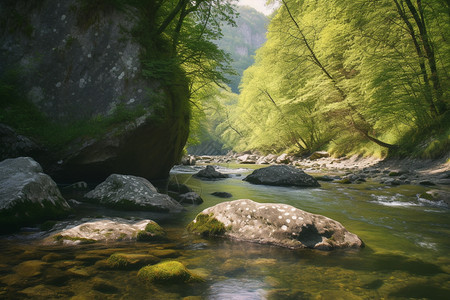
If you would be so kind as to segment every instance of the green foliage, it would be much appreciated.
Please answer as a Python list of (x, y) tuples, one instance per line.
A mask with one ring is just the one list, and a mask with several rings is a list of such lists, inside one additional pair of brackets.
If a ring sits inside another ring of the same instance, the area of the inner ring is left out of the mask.
[(98, 137), (119, 124), (130, 122), (145, 114), (146, 110), (142, 107), (137, 107), (133, 109), (127, 109), (123, 103), (117, 105), (110, 116), (98, 116), (91, 119), (71, 122), (64, 124), (59, 123), (52, 120), (39, 111), (37, 107), (23, 95), (19, 94), (18, 83), (18, 78), (13, 72), (0, 81), (0, 122), (8, 125), (14, 128), (19, 133), (34, 138), (51, 150), (58, 150), (65, 146), (70, 142), (81, 138)]
[[(338, 155), (355, 153), (369, 155), (386, 156), (388, 152), (406, 155), (415, 149), (424, 156), (438, 156), (448, 150), (448, 122), (445, 122), (450, 92), (448, 68), (450, 64), (448, 53), (450, 46), (446, 37), (450, 31), (449, 15), (440, 10), (438, 3), (429, 3), (422, 7), (414, 4), (424, 22), (416, 22), (413, 12), (403, 0), (387, 1), (307, 1), (285, 0), (270, 24), (267, 43), (257, 51), (255, 64), (244, 72), (239, 99), (232, 125), (241, 135), (233, 147), (237, 150), (258, 149), (264, 152), (277, 152), (289, 149), (299, 154), (305, 154), (316, 150), (327, 149)], [(425, 145), (417, 149), (421, 139), (427, 141)], [(231, 137), (222, 135), (228, 142)], [(397, 9), (396, 3), (400, 4), (401, 10)]]
[(205, 215), (207, 214), (198, 214), (194, 221), (187, 225), (187, 229), (188, 231), (205, 236), (213, 236), (222, 235), (225, 233), (226, 229), (225, 225), (221, 222), (214, 218), (213, 214)]

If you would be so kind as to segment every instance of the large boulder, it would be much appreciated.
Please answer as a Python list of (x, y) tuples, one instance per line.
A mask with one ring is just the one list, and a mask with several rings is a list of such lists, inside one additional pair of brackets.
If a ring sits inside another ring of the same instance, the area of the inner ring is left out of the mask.
[[(139, 4), (123, 9), (121, 1), (87, 1), (69, 0), (56, 3), (50, 0), (32, 1), (0, 1), (0, 17), (3, 26), (0, 35), (0, 83), (12, 91), (5, 98), (1, 108), (18, 115), (7, 124), (17, 129), (26, 129), (26, 133), (40, 138), (40, 144), (50, 150), (37, 159), (54, 180), (68, 182), (85, 181), (100, 182), (112, 173), (131, 174), (153, 180), (167, 178), (172, 165), (179, 160), (188, 136), (189, 120), (189, 98), (188, 86), (183, 74), (175, 71), (170, 81), (170, 87), (154, 76), (146, 76), (146, 71), (156, 72), (150, 59), (144, 65), (141, 60), (142, 54), (151, 52), (157, 63), (166, 53), (158, 53), (156, 48), (149, 49), (138, 41), (143, 39), (138, 32), (148, 35), (148, 30), (136, 31), (136, 27), (141, 25)], [(13, 150), (23, 150), (20, 155), (26, 154), (33, 148), (31, 144), (22, 139)]]
[(224, 202), (203, 210), (187, 227), (189, 231), (207, 236), (209, 235), (222, 236), (238, 240), (264, 244), (271, 244), (293, 249), (304, 248), (311, 248), (323, 250), (328, 250), (340, 248), (361, 248), (364, 244), (358, 236), (348, 231), (338, 222), (324, 216), (306, 212), (289, 205), (281, 204), (259, 203), (246, 199), (242, 199), (229, 202)]
[(145, 178), (129, 175), (125, 175), (111, 174), (105, 181), (100, 184), (93, 190), (84, 195), (84, 200), (88, 202), (95, 203), (108, 207), (116, 209), (133, 210), (143, 210), (165, 212), (175, 212), (183, 210), (183, 207), (169, 196), (164, 194), (159, 193), (153, 185)]
[(310, 187), (316, 187), (320, 186), (320, 185), (315, 178), (292, 166), (284, 165), (275, 165), (264, 168), (258, 169), (256, 170), (245, 178), (243, 180), (254, 184), (258, 184), (278, 186), (287, 186)]
[(30, 157), (21, 157), (14, 159), (6, 159), (0, 163), (0, 233), (10, 232), (16, 230), (21, 226), (25, 226), (51, 219), (59, 218), (68, 214), (70, 210), (70, 206), (62, 196), (56, 184), (48, 175), (44, 174), (40, 165)]
[(118, 218), (113, 219), (87, 220), (77, 226), (69, 225), (60, 231), (53, 234), (46, 239), (45, 243), (53, 243), (67, 245), (81, 244), (101, 242), (134, 241), (139, 240), (150, 240), (139, 238), (143, 235), (161, 236), (161, 227), (155, 222), (151, 220), (144, 220), (137, 222)]
[(216, 171), (214, 167), (210, 165), (207, 165), (205, 169), (201, 170), (193, 176), (200, 179), (205, 180), (217, 180), (226, 178), (230, 177), (226, 174), (223, 174), (217, 171)]

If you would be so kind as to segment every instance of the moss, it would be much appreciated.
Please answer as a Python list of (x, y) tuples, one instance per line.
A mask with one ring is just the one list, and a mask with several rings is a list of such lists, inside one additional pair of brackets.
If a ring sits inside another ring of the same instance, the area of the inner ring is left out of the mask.
[(18, 133), (32, 138), (36, 140), (51, 151), (57, 151), (62, 149), (67, 146), (70, 142), (82, 138), (99, 138), (112, 129), (128, 123), (144, 115), (148, 111), (141, 106), (131, 109), (126, 108), (124, 104), (119, 104), (110, 116), (99, 116), (89, 119), (72, 121), (62, 124), (55, 121), (47, 117), (30, 101), (24, 95), (20, 93), (20, 76), (21, 70), (10, 70), (6, 76), (0, 79), (0, 122), (13, 127)]
[(142, 280), (146, 282), (153, 283), (167, 283), (165, 282), (179, 283), (200, 282), (204, 281), (200, 276), (196, 275), (188, 270), (182, 263), (175, 261), (167, 261), (151, 266), (147, 266), (139, 270), (138, 277)]
[(150, 264), (159, 263), (160, 259), (152, 255), (148, 254), (136, 254), (118, 253), (114, 253), (108, 258), (107, 262), (110, 267), (117, 269), (129, 269), (138, 268)]
[(142, 230), (137, 233), (137, 241), (147, 241), (164, 240), (166, 237), (166, 233), (163, 228), (159, 226), (156, 222), (150, 221), (146, 226), (145, 230)]
[(187, 230), (191, 232), (199, 234), (203, 236), (212, 236), (223, 235), (227, 229), (224, 224), (216, 219), (213, 214), (205, 215), (207, 214), (199, 214), (194, 221), (187, 226)]
[(64, 236), (60, 234), (53, 236), (54, 241), (59, 243), (63, 243), (66, 240), (75, 242), (79, 242), (81, 244), (89, 244), (96, 243), (96, 240), (84, 238), (76, 237)]

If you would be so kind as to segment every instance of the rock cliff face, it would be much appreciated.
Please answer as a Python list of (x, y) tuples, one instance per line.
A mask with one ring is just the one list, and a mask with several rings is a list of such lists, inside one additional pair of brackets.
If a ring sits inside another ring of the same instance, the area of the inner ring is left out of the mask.
[(67, 1), (44, 0), (40, 1), (7, 1), (0, 3), (0, 15), (3, 28), (0, 32), (0, 79), (14, 74), (17, 84), (15, 88), (57, 126), (61, 124), (79, 124), (90, 120), (111, 117), (118, 111), (132, 111), (134, 117), (109, 126), (106, 132), (88, 137), (82, 136), (72, 141), (57, 153), (52, 153), (52, 157), (38, 158), (46, 170), (57, 179), (69, 181), (82, 180), (102, 180), (113, 172), (136, 175), (151, 179), (166, 178), (172, 165), (179, 157), (188, 134), (189, 112), (186, 84), (177, 85), (176, 89), (170, 88), (155, 80), (143, 78), (140, 54), (145, 51), (130, 33), (138, 21), (133, 10), (118, 10), (98, 3), (98, 10), (83, 10), (84, 1), (71, 0)]

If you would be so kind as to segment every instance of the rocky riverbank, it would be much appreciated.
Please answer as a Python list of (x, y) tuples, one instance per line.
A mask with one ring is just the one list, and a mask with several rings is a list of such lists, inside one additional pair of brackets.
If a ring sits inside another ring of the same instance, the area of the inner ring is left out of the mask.
[[(354, 175), (348, 178), (351, 182), (356, 180), (355, 176), (365, 179), (369, 178), (383, 183), (392, 184), (408, 184), (439, 185), (450, 186), (450, 154), (443, 158), (439, 159), (384, 159), (369, 157), (354, 156), (337, 158), (331, 156), (325, 152), (317, 152), (307, 158), (300, 158), (283, 154), (278, 156), (272, 154), (265, 156), (254, 154), (245, 154), (233, 153), (223, 156), (191, 156), (182, 161), (199, 164), (271, 164), (281, 164), (292, 165), (302, 169), (309, 173), (334, 176), (338, 180), (349, 175)], [(395, 179), (395, 181), (391, 181), (387, 179)]]

